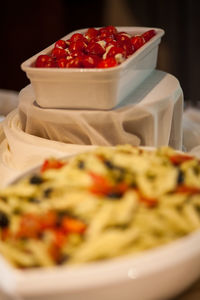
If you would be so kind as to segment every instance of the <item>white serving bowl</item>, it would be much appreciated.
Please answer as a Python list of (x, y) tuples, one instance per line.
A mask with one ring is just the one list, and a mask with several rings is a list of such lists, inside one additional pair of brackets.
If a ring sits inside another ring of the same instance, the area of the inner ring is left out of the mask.
[[(125, 31), (131, 34), (141, 34), (150, 29), (154, 29), (157, 33), (154, 37), (121, 64), (112, 68), (103, 69), (65, 68), (36, 68), (32, 66), (39, 54), (49, 54), (53, 48), (54, 44), (22, 63), (21, 68), (25, 71), (27, 76), (30, 80), (34, 89), (37, 103), (42, 107), (47, 108), (58, 108), (99, 109), (110, 109), (114, 107), (142, 83), (151, 73), (156, 66), (157, 62), (158, 46), (164, 33), (163, 29), (142, 27), (116, 27), (120, 31)], [(61, 39), (67, 40), (70, 36), (76, 32), (84, 33), (87, 29), (83, 29), (72, 32)]]
[[(15, 299), (26, 300), (81, 300), (85, 299), (90, 300), (159, 300), (170, 299), (176, 296), (187, 288), (200, 277), (200, 232), (199, 230), (168, 244), (144, 251), (137, 255), (133, 255), (123, 256), (99, 262), (86, 263), (82, 265), (70, 266), (57, 266), (49, 268), (42, 268), (23, 270), (17, 269), (10, 265), (7, 260), (0, 256), (0, 286), (4, 292)], [(20, 180), (25, 176), (35, 173), (39, 170), (40, 166), (32, 169), (17, 177), (13, 182)], [(148, 150), (153, 148), (145, 147)]]
[(0, 283), (3, 290), (7, 293), (14, 297), (19, 297), (20, 300), (24, 299), (29, 300), (80, 300), (84, 299), (91, 300), (157, 300), (170, 299), (178, 294), (191, 285), (200, 275), (200, 233), (199, 231), (165, 246), (162, 246), (153, 250), (149, 250), (136, 257), (123, 257), (99, 263), (92, 263), (76, 267), (56, 267), (49, 269), (40, 269), (23, 271), (14, 269), (2, 258), (0, 258)]

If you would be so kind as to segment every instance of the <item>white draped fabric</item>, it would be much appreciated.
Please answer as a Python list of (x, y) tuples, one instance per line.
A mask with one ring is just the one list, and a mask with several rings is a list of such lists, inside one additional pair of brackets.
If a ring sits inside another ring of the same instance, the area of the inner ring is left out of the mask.
[(0, 147), (0, 184), (5, 185), (16, 176), (20, 173), (40, 163), (47, 157), (60, 157), (73, 154), (90, 149), (98, 145), (113, 145), (129, 143), (133, 145), (154, 146), (169, 145), (177, 149), (182, 149), (182, 121), (183, 99), (182, 90), (177, 79), (171, 75), (160, 71), (154, 71), (150, 77), (136, 90), (136, 92), (115, 108), (107, 111), (97, 110), (75, 110), (53, 109), (42, 109), (36, 104), (32, 87), (28, 86), (20, 92), (18, 107), (10, 112), (2, 124), (3, 129), (1, 134), (2, 140)]

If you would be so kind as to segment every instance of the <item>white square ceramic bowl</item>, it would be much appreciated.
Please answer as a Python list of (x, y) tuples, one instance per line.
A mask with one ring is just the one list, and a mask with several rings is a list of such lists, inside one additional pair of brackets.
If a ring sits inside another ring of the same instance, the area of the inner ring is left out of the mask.
[[(30, 80), (35, 92), (37, 102), (41, 107), (48, 108), (102, 109), (110, 109), (114, 107), (121, 101), (138, 87), (151, 73), (156, 66), (157, 62), (158, 46), (164, 33), (163, 29), (142, 27), (116, 27), (120, 31), (124, 31), (131, 34), (141, 34), (150, 29), (154, 29), (157, 33), (154, 37), (121, 64), (115, 67), (106, 69), (101, 69), (67, 68), (63, 69), (59, 68), (36, 68), (32, 66), (39, 54), (48, 54), (53, 49), (54, 44), (22, 63), (21, 68), (25, 71), (27, 76)], [(73, 33), (78, 32), (83, 33), (88, 29), (81, 29), (73, 32), (62, 38), (66, 41)]]

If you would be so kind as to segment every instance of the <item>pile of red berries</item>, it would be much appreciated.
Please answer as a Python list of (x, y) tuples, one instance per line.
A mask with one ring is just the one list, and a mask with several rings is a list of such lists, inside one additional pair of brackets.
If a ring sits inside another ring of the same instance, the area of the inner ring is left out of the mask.
[(39, 55), (36, 61), (34, 67), (45, 68), (107, 68), (117, 66), (147, 42), (156, 34), (155, 30), (149, 30), (142, 34), (132, 36), (126, 32), (120, 32), (113, 26), (107, 26), (99, 29), (89, 28), (84, 34), (78, 33), (73, 34), (69, 40), (57, 40), (53, 49), (49, 55)]

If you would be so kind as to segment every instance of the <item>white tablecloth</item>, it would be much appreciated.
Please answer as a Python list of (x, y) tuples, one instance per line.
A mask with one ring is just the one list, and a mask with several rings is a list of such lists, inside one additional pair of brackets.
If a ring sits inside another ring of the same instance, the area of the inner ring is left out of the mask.
[(19, 112), (23, 131), (29, 134), (47, 139), (71, 144), (86, 145), (112, 145), (129, 143), (136, 146), (140, 145), (157, 146), (169, 144), (176, 149), (180, 149), (182, 145), (182, 122), (183, 100), (182, 90), (178, 81), (175, 77), (167, 73), (155, 70), (138, 88), (134, 93), (127, 98), (116, 107), (110, 110), (90, 110), (58, 109), (47, 109), (41, 108), (37, 105), (33, 91), (30, 85), (22, 90), (19, 97)]
[(193, 107), (189, 107), (184, 111), (183, 118), (183, 143), (185, 150), (186, 151), (191, 153), (196, 156), (200, 157), (200, 109)]
[(23, 171), (25, 171), (39, 163), (49, 156), (59, 157), (73, 154), (90, 149), (98, 145), (112, 145), (129, 143), (133, 145), (154, 146), (169, 145), (177, 149), (182, 149), (182, 121), (183, 99), (182, 90), (178, 81), (174, 76), (160, 71), (156, 71), (138, 88), (134, 94), (114, 109), (109, 111), (76, 110), (42, 109), (35, 104), (34, 99), (34, 94), (30, 85), (22, 90), (19, 97), (20, 101), (18, 107), (9, 114), (3, 122), (3, 130), (5, 137), (0, 146), (0, 184), (5, 185), (16, 176)]

